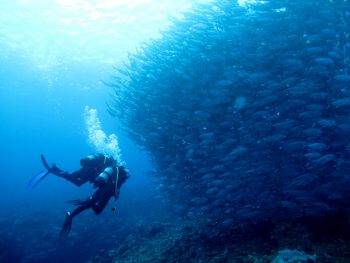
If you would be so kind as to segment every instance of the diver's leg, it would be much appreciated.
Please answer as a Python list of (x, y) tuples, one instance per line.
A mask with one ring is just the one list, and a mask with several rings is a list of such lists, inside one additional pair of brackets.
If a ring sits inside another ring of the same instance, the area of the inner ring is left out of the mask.
[(96, 215), (99, 215), (104, 209), (108, 203), (109, 199), (113, 196), (109, 195), (111, 196), (105, 196), (102, 198), (96, 203), (91, 206), (92, 209)]
[(90, 208), (92, 204), (91, 202), (84, 202), (86, 203), (79, 205), (75, 210), (74, 208), (73, 212), (67, 212), (65, 216), (65, 220), (60, 232), (60, 237), (64, 237), (68, 235), (71, 229), (72, 225), (72, 221), (75, 216), (79, 214), (85, 210)]
[(93, 203), (91, 207), (95, 214), (100, 214), (104, 209), (108, 203), (110, 199), (114, 194), (114, 186), (113, 186), (108, 185), (101, 188), (101, 194), (99, 197), (98, 201)]
[(77, 208), (70, 213), (72, 218), (74, 217), (85, 210), (91, 208), (94, 204), (100, 200), (101, 196), (103, 193), (102, 189), (100, 187), (93, 195), (86, 200), (79, 203)]
[(72, 173), (64, 172), (65, 173), (56, 174), (56, 173), (54, 174), (65, 179), (73, 183), (78, 186), (80, 186), (86, 182), (87, 182), (88, 178), (88, 176), (87, 175), (91, 173), (91, 168), (87, 167), (82, 167), (82, 168)]
[(60, 232), (60, 237), (64, 237), (68, 235), (71, 229), (72, 225), (72, 221), (74, 217), (82, 212), (87, 209), (91, 208), (96, 202), (100, 198), (101, 194), (101, 190), (99, 188), (90, 198), (85, 201), (79, 202), (78, 207), (71, 212), (67, 212), (66, 214), (64, 223)]
[(87, 202), (86, 203), (79, 205), (75, 210), (74, 208), (73, 212), (67, 212), (65, 216), (65, 220), (60, 232), (60, 237), (64, 237), (68, 235), (71, 229), (72, 225), (72, 221), (75, 216), (87, 209), (91, 207), (91, 203)]
[(93, 203), (89, 201), (91, 200), (88, 200), (86, 201), (82, 204), (80, 205), (71, 212), (68, 212), (72, 218), (79, 214), (85, 210), (90, 208), (92, 204)]
[(56, 166), (56, 164), (49, 165), (44, 156), (45, 155), (41, 155), (41, 157), (43, 164), (49, 173), (51, 173), (55, 175), (63, 178), (79, 186), (88, 181), (87, 175), (91, 172), (91, 167), (84, 167), (77, 171), (72, 173), (68, 173), (68, 172), (63, 170)]

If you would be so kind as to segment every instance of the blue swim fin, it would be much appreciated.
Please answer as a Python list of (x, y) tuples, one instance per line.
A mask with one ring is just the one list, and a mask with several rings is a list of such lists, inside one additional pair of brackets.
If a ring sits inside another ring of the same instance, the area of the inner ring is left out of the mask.
[(45, 178), (50, 172), (51, 171), (43, 170), (42, 171), (35, 175), (29, 182), (27, 186), (27, 189), (33, 190), (37, 184)]
[(41, 154), (41, 159), (43, 164), (45, 168), (49, 171), (51, 170), (51, 168), (48, 164), (43, 154)]

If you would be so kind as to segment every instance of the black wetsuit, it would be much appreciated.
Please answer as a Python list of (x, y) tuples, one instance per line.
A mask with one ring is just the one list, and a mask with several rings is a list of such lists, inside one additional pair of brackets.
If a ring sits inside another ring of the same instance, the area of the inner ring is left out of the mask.
[[(79, 206), (71, 213), (72, 217), (87, 209), (91, 208), (96, 214), (100, 214), (106, 206), (111, 197), (117, 197), (116, 190), (118, 191), (127, 178), (127, 172), (123, 166), (118, 166), (115, 160), (111, 156), (100, 154), (94, 154), (80, 160), (82, 168), (72, 173), (62, 173), (60, 176), (79, 186), (87, 182), (93, 183), (98, 188), (94, 194), (84, 201), (76, 200), (71, 202)], [(112, 172), (108, 175), (108, 179), (105, 181), (98, 177), (99, 175), (104, 172), (106, 168), (110, 168)], [(116, 179), (118, 176), (118, 183), (116, 187)]]
[(60, 236), (63, 237), (68, 235), (71, 229), (73, 218), (84, 210), (91, 208), (96, 214), (100, 214), (107, 205), (110, 198), (114, 196), (118, 198), (120, 189), (122, 185), (128, 177), (127, 173), (124, 166), (118, 164), (111, 155), (94, 154), (86, 157), (80, 160), (81, 167), (82, 168), (74, 172), (70, 173), (59, 168), (54, 164), (49, 166), (44, 156), (42, 154), (41, 157), (43, 164), (47, 170), (39, 174), (40, 178), (35, 177), (33, 185), (34, 186), (43, 178), (50, 173), (54, 174), (67, 180), (79, 186), (87, 182), (93, 183), (96, 188), (98, 188), (95, 193), (85, 200), (72, 200), (71, 203), (77, 205), (76, 209), (72, 212), (67, 212), (63, 226), (60, 232)]

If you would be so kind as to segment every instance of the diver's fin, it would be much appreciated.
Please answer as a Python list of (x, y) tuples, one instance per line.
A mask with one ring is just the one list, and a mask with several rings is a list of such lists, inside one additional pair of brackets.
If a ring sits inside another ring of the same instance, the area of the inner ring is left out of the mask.
[(27, 186), (27, 189), (33, 190), (37, 184), (47, 176), (50, 172), (51, 171), (49, 171), (44, 170), (40, 172), (33, 177), (29, 182)]
[(72, 224), (72, 220), (73, 218), (70, 212), (67, 212), (66, 214), (64, 223), (60, 232), (60, 238), (64, 238), (64, 237), (68, 236), (69, 233), (71, 229)]
[(49, 171), (51, 170), (51, 168), (48, 164), (43, 154), (41, 154), (41, 159), (43, 164), (45, 168)]
[(87, 199), (89, 200), (71, 200), (67, 201), (67, 203), (77, 206), (83, 206), (81, 205), (85, 206), (91, 203), (91, 199)]
[(47, 170), (54, 174), (58, 176), (61, 176), (62, 177), (65, 173), (66, 172), (56, 166), (56, 164), (52, 164), (50, 167), (49, 165), (45, 158), (43, 154), (41, 154), (41, 159), (44, 166)]

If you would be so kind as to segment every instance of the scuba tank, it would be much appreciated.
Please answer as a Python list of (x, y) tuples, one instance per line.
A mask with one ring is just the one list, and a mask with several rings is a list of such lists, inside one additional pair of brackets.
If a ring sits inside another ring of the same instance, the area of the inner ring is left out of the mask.
[(112, 180), (113, 169), (112, 167), (108, 167), (104, 169), (104, 171), (99, 174), (96, 180), (102, 181), (101, 180), (105, 183), (107, 183)]
[(107, 154), (91, 154), (81, 159), (80, 162), (81, 166), (86, 167), (91, 166), (89, 167), (102, 166), (106, 167), (109, 166), (115, 166), (116, 164), (116, 162), (112, 156)]

